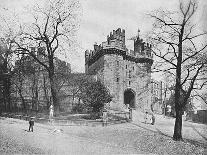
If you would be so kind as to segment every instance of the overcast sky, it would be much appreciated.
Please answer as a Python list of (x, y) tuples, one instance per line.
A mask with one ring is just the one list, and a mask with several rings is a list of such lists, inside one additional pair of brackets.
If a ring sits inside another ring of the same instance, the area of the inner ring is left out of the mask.
[[(73, 70), (78, 71), (84, 72), (84, 53), (86, 49), (92, 49), (95, 42), (99, 44), (104, 41), (106, 41), (106, 36), (114, 29), (121, 28), (125, 29), (126, 33), (126, 40), (133, 36), (137, 35), (138, 27), (141, 31), (140, 34), (143, 35), (151, 29), (152, 24), (150, 20), (146, 18), (145, 14), (159, 8), (172, 9), (172, 8), (176, 9), (178, 5), (179, 0), (80, 0), (82, 11), (82, 15), (81, 19), (80, 28), (78, 32), (78, 41), (79, 47), (76, 53), (69, 54), (66, 58), (68, 62), (72, 64)], [(34, 4), (34, 2), (39, 2), (43, 3), (43, 0), (0, 0), (0, 6), (2, 6), (10, 9), (14, 9), (18, 12), (22, 11), (24, 6)], [(202, 5), (199, 9), (200, 13), (201, 12), (199, 17), (204, 21), (207, 17), (204, 11), (207, 9), (207, 5), (205, 5), (205, 9), (203, 9), (204, 3), (206, 4), (206, 0), (199, 0)], [(126, 44), (130, 45), (130, 41)], [(204, 24), (207, 25), (207, 22)], [(71, 53), (71, 51), (67, 52)], [(128, 47), (132, 48), (131, 46)]]

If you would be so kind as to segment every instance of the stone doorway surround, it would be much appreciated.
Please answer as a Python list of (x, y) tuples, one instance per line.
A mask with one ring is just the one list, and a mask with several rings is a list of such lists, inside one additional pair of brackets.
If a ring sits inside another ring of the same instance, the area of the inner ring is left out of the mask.
[(124, 93), (124, 104), (127, 105), (128, 104), (130, 108), (135, 108), (135, 100), (136, 102), (135, 95), (136, 97), (135, 92), (133, 89), (129, 88), (125, 90)]

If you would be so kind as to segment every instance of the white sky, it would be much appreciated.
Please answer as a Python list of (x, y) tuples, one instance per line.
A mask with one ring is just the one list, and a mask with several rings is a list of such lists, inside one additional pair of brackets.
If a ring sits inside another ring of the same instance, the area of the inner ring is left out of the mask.
[[(75, 51), (76, 53), (69, 52), (67, 58), (67, 62), (71, 63), (73, 70), (81, 72), (84, 72), (84, 54), (86, 49), (92, 49), (95, 42), (99, 44), (104, 41), (106, 41), (106, 36), (114, 29), (121, 28), (125, 29), (126, 33), (126, 39), (131, 37), (137, 35), (138, 27), (141, 31), (141, 36), (151, 29), (152, 22), (144, 15), (147, 13), (160, 8), (172, 9), (172, 8), (176, 9), (179, 0), (80, 0), (82, 7), (82, 15), (81, 19), (80, 28), (78, 32), (78, 43), (79, 45), (78, 50)], [(22, 12), (24, 6), (33, 4), (36, 2), (44, 3), (44, 0), (0, 0), (0, 7), (6, 7), (4, 8), (14, 9), (18, 12)], [(206, 0), (199, 0), (202, 4), (206, 4)], [(202, 14), (204, 20), (207, 18), (204, 13), (200, 13)], [(202, 11), (200, 12), (204, 12), (204, 11), (207, 7)], [(207, 25), (207, 22), (204, 24)]]

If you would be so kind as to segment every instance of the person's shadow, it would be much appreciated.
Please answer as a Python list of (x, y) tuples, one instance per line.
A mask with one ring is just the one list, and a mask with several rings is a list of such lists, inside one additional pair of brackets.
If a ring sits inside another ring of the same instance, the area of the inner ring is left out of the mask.
[(29, 130), (23, 129), (22, 130), (26, 132), (31, 132)]

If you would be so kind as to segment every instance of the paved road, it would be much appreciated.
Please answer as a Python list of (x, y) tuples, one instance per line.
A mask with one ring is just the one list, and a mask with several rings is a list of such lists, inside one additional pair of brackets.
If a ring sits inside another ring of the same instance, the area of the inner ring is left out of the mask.
[[(144, 124), (144, 117), (143, 113), (135, 111), (133, 111), (133, 117), (134, 121), (132, 122), (133, 124), (144, 128), (152, 131), (156, 131), (161, 133), (162, 134), (172, 137), (173, 135), (174, 128), (175, 118), (163, 117), (163, 115), (155, 115), (156, 117), (156, 121), (154, 126), (149, 124)], [(192, 141), (203, 144), (207, 147), (207, 126), (206, 124), (192, 123), (194, 122), (184, 121), (183, 119), (183, 125), (182, 130), (183, 138), (187, 140)]]
[[(28, 122), (23, 121), (21, 120), (17, 120), (9, 118), (5, 119), (1, 118), (0, 121), (0, 154), (59, 154), (89, 154), (141, 154), (145, 154), (142, 152), (131, 148), (125, 149), (127, 148), (122, 148), (116, 145), (88, 138), (80, 137), (69, 133), (65, 134), (60, 129), (49, 126), (39, 124), (35, 123), (34, 132), (28, 132)], [(73, 127), (73, 131), (74, 130), (81, 128), (76, 126), (77, 127)]]
[(163, 132), (167, 131), (167, 135), (171, 127), (167, 128), (168, 124), (173, 124), (166, 120), (161, 120), (154, 126), (136, 121), (131, 123), (127, 123), (112, 125), (106, 127), (98, 126), (94, 127), (90, 126), (80, 126), (74, 125), (56, 126), (46, 125), (35, 123), (34, 132), (27, 132), (28, 128), (28, 122), (21, 120), (9, 118), (0, 118), (0, 154), (47, 154), (148, 154), (153, 153), (151, 154), (190, 155), (201, 155), (207, 153), (207, 150), (201, 146), (195, 146), (188, 142), (177, 142), (173, 141), (171, 137), (162, 133), (156, 131), (158, 127)]

